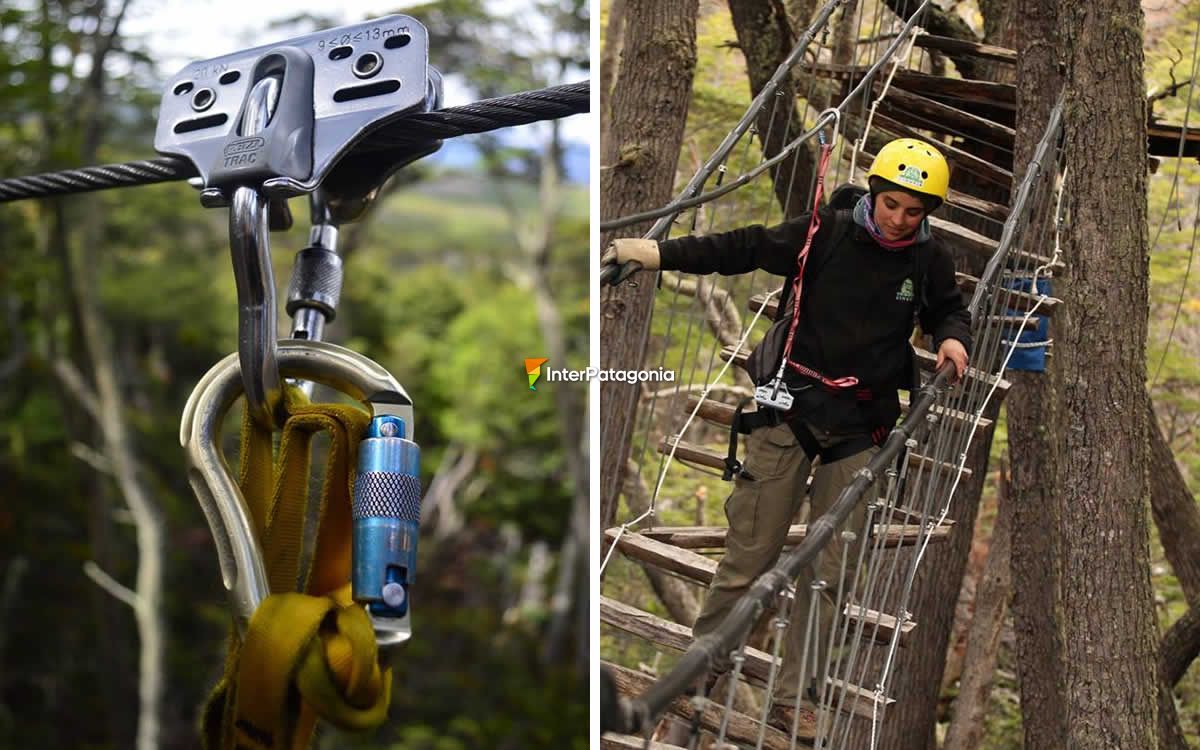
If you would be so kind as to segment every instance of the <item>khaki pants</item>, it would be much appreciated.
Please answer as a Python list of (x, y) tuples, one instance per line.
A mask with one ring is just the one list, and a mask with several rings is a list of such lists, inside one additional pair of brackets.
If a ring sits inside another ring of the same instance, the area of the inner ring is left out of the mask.
[[(811, 464), (788, 424), (761, 428), (747, 436), (744, 467), (755, 480), (735, 479), (735, 487), (725, 504), (728, 528), (725, 554), (719, 564), (702, 609), (692, 628), (696, 637), (713, 632), (755, 579), (775, 564), (785, 543), (788, 529), (803, 502)], [(815, 566), (805, 567), (796, 583), (796, 595), (783, 648), (782, 664), (774, 690), (774, 703), (795, 706), (811, 595), (810, 583), (817, 578), (826, 582), (819, 610), (819, 646), (816, 660), (810, 652), (806, 671), (810, 676), (822, 671), (833, 618), (843, 546), (839, 531), (850, 530), (862, 537), (865, 507), (873, 491), (867, 493), (819, 556)], [(813, 478), (809, 519), (815, 519), (827, 511), (856, 473), (879, 451), (876, 447), (824, 466), (818, 462)], [(834, 436), (810, 425), (813, 434), (823, 449), (855, 436)], [(859, 549), (856, 543), (848, 561), (845, 585), (850, 586)], [(716, 665), (718, 670), (728, 669), (728, 660)]]

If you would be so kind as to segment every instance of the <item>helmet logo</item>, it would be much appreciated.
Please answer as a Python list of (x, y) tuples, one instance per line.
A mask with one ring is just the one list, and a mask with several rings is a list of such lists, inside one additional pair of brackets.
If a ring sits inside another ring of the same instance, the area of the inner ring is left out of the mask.
[(896, 179), (899, 182), (907, 184), (913, 187), (920, 188), (924, 187), (925, 180), (922, 172), (918, 167), (912, 166), (906, 166), (902, 164), (899, 167), (899, 172)]

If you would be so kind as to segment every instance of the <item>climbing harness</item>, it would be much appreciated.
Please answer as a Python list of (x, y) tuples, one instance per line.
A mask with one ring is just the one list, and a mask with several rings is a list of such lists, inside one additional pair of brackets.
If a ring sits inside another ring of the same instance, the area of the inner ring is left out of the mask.
[[(190, 395), (180, 428), (190, 483), (203, 509), (214, 539), (234, 621), (225, 670), (204, 711), (201, 731), (207, 748), (299, 749), (308, 747), (318, 717), (349, 730), (375, 727), (387, 717), (391, 682), (388, 656), (411, 635), (410, 588), (414, 581), (420, 506), (419, 449), (413, 438), (413, 403), (401, 385), (381, 366), (358, 353), (318, 340), (335, 315), (343, 275), (336, 249), (338, 225), (359, 218), (396, 168), (436, 151), (441, 141), (417, 139), (364, 157), (353, 148), (368, 132), (404, 114), (437, 108), (442, 77), (428, 65), (427, 32), (414, 19), (398, 15), (314, 34), (189, 65), (166, 85), (155, 142), (158, 151), (188, 158), (202, 177), (202, 205), (229, 208), (230, 244), (239, 302), (239, 348), (207, 372)], [(287, 302), (294, 339), (278, 341), (268, 230), (291, 226), (286, 199), (308, 193), (313, 222), (309, 245), (297, 254)], [(239, 395), (245, 399), (239, 471), (235, 478), (219, 446), (225, 417)], [(329, 435), (324, 485), (315, 509), (308, 510), (310, 457), (314, 435)], [(358, 400), (362, 407), (307, 402), (314, 382)]]
[[(791, 358), (795, 334), (799, 323), (804, 274), (814, 239), (821, 227), (821, 203), (824, 196), (824, 182), (840, 125), (840, 112), (833, 108), (821, 114), (832, 112), (834, 116), (833, 135), (827, 140), (823, 131), (817, 133), (820, 149), (811, 215), (805, 241), (797, 256), (797, 269), (792, 282), (790, 319), (778, 367), (769, 381), (756, 387), (753, 398), (743, 399), (736, 408), (731, 424), (727, 455), (724, 460), (723, 479), (727, 481), (737, 476), (750, 481), (754, 479), (737, 458), (738, 434), (748, 434), (761, 427), (768, 427), (787, 422), (810, 461), (818, 456), (827, 464), (855, 454), (878, 443), (873, 437), (858, 438), (842, 442), (827, 448), (822, 448), (816, 438), (802, 421), (788, 418), (788, 414), (793, 408), (796, 394), (818, 385), (834, 392), (847, 392), (853, 389), (857, 400), (869, 401), (875, 396), (869, 388), (859, 386), (858, 378), (851, 376), (832, 378)], [(789, 369), (815, 382), (790, 389), (784, 379)], [(753, 412), (743, 411), (752, 399), (759, 407)]]

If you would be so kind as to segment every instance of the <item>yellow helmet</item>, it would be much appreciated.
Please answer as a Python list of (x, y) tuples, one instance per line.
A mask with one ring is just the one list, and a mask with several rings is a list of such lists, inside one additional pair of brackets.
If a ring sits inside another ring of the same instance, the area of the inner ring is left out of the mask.
[(877, 177), (909, 191), (936, 198), (938, 205), (946, 199), (949, 185), (949, 167), (943, 155), (932, 145), (924, 141), (911, 138), (900, 138), (887, 143), (878, 153), (868, 173), (868, 179)]

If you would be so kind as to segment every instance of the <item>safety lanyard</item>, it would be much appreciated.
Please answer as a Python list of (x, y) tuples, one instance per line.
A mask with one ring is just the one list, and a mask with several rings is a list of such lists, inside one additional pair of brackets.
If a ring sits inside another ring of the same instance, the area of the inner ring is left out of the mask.
[(833, 149), (832, 143), (826, 143), (822, 134), (818, 134), (821, 144), (811, 216), (805, 243), (797, 256), (797, 271), (794, 277), (792, 288), (792, 316), (784, 346), (781, 364), (781, 374), (784, 364), (803, 376), (816, 380), (828, 388), (839, 390), (855, 387), (860, 381), (854, 376), (831, 378), (813, 369), (792, 360), (791, 353), (800, 316), (801, 299), (803, 290), (803, 278), (807, 260), (816, 234), (821, 226), (819, 211), (824, 192), (825, 176)]
[[(391, 680), (390, 669), (381, 666), (371, 619), (351, 598), (351, 498), (360, 439), (371, 417), (359, 408), (336, 404), (305, 404), (297, 391), (289, 392), (288, 417), (282, 430), (277, 461), (273, 452), (273, 432), (252, 419), (249, 409), (243, 421), (239, 482), (261, 543), (271, 593), (257, 608), (244, 635), (232, 630), (224, 674), (205, 706), (202, 730), (206, 750), (305, 750), (310, 744), (318, 717), (345, 729), (362, 730), (380, 725), (387, 717)], [(328, 433), (329, 453), (316, 515), (318, 525), (311, 566), (302, 571), (301, 551), (309, 494), (310, 454), (314, 436)]]

